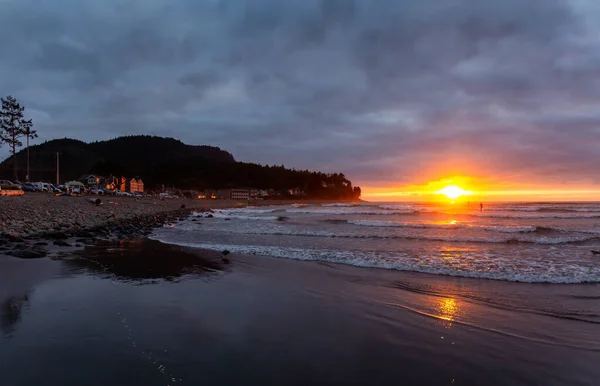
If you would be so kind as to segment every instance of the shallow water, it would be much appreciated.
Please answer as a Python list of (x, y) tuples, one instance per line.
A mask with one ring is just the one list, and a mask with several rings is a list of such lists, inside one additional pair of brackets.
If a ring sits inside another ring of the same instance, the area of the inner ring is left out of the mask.
[(263, 207), (249, 207), (216, 211), (215, 218), (196, 217), (158, 231), (151, 237), (168, 243), (219, 250), (226, 249), (242, 253), (249, 253), (302, 260), (316, 260), (360, 266), (468, 277), (538, 283), (587, 283), (600, 282), (600, 258), (590, 252), (600, 248), (600, 203), (534, 203), (530, 204), (498, 203), (487, 204), (481, 213), (479, 206), (428, 204), (362, 204), (298, 205)]
[(218, 254), (166, 245), (148, 239), (109, 247), (95, 247), (55, 260), (26, 261), (0, 256), (0, 385), (23, 386), (46, 384), (67, 385), (197, 385), (201, 384), (288, 385), (320, 384), (325, 385), (435, 385), (442, 384), (473, 385), (595, 385), (600, 377), (600, 284), (530, 284), (361, 268), (318, 262), (302, 262), (266, 257), (231, 254), (232, 264), (222, 264)]

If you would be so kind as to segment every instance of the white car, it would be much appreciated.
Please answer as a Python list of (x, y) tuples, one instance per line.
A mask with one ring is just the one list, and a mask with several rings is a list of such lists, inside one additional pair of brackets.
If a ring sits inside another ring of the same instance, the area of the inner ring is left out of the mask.
[(0, 185), (4, 185), (15, 186), (19, 188), (20, 190), (21, 186), (21, 185), (11, 182), (13, 181), (5, 180), (0, 180)]
[(114, 193), (118, 196), (132, 196), (132, 194), (128, 192), (119, 190), (118, 190)]

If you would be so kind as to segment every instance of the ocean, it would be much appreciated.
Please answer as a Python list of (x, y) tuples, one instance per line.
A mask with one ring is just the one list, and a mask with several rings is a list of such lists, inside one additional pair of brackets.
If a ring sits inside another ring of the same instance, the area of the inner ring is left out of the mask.
[(535, 283), (600, 283), (600, 257), (590, 251), (600, 248), (600, 203), (486, 203), (480, 212), (479, 203), (467, 204), (364, 203), (358, 204), (293, 205), (265, 207), (246, 207), (215, 211), (214, 218), (204, 218), (206, 214), (199, 213), (189, 220), (157, 231), (152, 237), (163, 242), (185, 246), (301, 260), (312, 260), (374, 268), (476, 278)]

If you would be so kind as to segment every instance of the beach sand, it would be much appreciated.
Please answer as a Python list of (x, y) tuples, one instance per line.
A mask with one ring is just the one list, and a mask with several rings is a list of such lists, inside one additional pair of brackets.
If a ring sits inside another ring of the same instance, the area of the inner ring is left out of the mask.
[[(218, 252), (184, 248), (141, 239), (107, 246), (88, 246), (82, 251), (49, 259), (23, 260), (0, 256), (0, 385), (28, 385), (48, 384), (73, 385), (221, 385), (543, 385), (594, 385), (600, 378), (599, 290), (597, 285), (541, 285), (450, 277), (244, 255), (230, 254), (231, 264), (225, 264)], [(586, 317), (571, 318), (568, 311), (574, 309)]]

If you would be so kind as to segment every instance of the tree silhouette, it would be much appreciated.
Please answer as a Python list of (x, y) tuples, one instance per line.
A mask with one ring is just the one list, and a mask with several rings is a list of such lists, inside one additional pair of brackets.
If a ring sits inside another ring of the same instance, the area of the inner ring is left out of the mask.
[(17, 148), (23, 145), (19, 138), (37, 138), (36, 130), (32, 130), (32, 120), (25, 120), (23, 113), (25, 108), (19, 104), (15, 98), (9, 95), (5, 98), (0, 98), (2, 106), (0, 110), (0, 142), (5, 143), (9, 145), (13, 160), (14, 175), (14, 179), (18, 181), (18, 169), (16, 153)]

